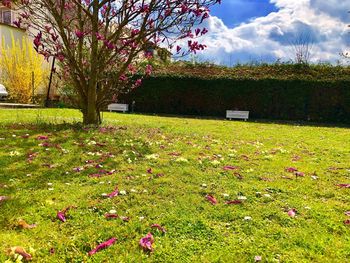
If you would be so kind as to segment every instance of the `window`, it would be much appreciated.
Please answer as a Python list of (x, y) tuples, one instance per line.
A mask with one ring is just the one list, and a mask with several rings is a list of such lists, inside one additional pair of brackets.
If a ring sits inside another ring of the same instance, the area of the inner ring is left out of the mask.
[(11, 25), (12, 23), (12, 15), (10, 10), (0, 10), (0, 22), (2, 22), (2, 23)]

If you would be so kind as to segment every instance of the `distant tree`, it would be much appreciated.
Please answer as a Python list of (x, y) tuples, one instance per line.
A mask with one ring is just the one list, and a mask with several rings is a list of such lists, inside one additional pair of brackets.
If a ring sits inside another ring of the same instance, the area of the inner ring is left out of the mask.
[(314, 47), (314, 40), (311, 35), (311, 34), (307, 32), (303, 32), (303, 33), (298, 34), (295, 38), (290, 41), (290, 45), (293, 53), (294, 55), (294, 62), (298, 64), (309, 64), (311, 56), (312, 51)]
[[(85, 124), (100, 124), (100, 111), (110, 102), (113, 95), (117, 95), (126, 87), (138, 87), (141, 83), (141, 79), (134, 80), (133, 76), (142, 73), (147, 75), (151, 73), (152, 69), (151, 65), (145, 65), (142, 71), (140, 65), (150, 57), (149, 47), (159, 46), (160, 45), (174, 48), (176, 53), (183, 55), (187, 53), (202, 50), (206, 47), (193, 39), (206, 33), (207, 29), (198, 27), (203, 21), (209, 17), (209, 7), (222, 1), (218, 0), (189, 0), (183, 1), (171, 0), (32, 0), (0, 0), (6, 5), (11, 5), (11, 1), (21, 10), (20, 17), (15, 23), (18, 27), (31, 28), (31, 32), (36, 32), (34, 36), (34, 45), (37, 51), (47, 58), (54, 57), (59, 60), (62, 66), (63, 74), (71, 83), (76, 93)], [(175, 46), (176, 41), (188, 39), (186, 47)]]

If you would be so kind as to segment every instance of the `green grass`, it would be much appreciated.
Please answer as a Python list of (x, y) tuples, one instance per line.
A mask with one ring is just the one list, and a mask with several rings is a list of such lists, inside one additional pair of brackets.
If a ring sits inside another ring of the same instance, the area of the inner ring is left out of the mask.
[[(343, 223), (347, 218), (344, 212), (350, 210), (350, 189), (336, 187), (341, 183), (350, 183), (350, 129), (344, 128), (303, 126), (283, 124), (268, 124), (248, 122), (170, 118), (110, 113), (104, 113), (105, 125), (111, 129), (82, 129), (75, 123), (81, 116), (77, 110), (0, 110), (0, 195), (11, 198), (0, 204), (0, 263), (11, 258), (5, 252), (9, 247), (20, 246), (33, 253), (33, 262), (254, 262), (254, 256), (261, 255), (264, 262), (346, 262), (350, 257), (350, 226)], [(153, 232), (155, 240), (153, 253), (143, 253), (138, 241), (149, 232)], [(87, 253), (97, 245), (112, 237), (119, 238), (114, 245), (88, 258)], [(69, 210), (65, 224), (56, 219), (56, 212), (70, 205), (76, 205), (77, 209)], [(120, 219), (106, 220), (104, 214), (116, 209), (118, 215), (130, 217), (130, 222), (124, 222)], [(112, 192), (116, 186), (128, 193), (111, 199), (105, 198), (101, 194)], [(88, 177), (102, 169), (117, 171), (112, 175), (96, 178)], [(19, 229), (18, 222), (21, 218), (30, 224), (36, 223), (38, 227), (31, 229)], [(305, 177), (296, 177), (284, 169), (288, 167), (294, 167), (305, 173)], [(239, 205), (226, 205), (224, 201), (237, 199), (239, 195), (248, 198)], [(155, 223), (167, 228), (166, 235), (149, 227)], [(214, 206), (204, 198), (208, 194), (214, 195), (219, 202)], [(239, 166), (237, 171), (226, 171), (222, 168), (227, 165)], [(287, 211), (293, 208), (297, 210), (297, 217), (289, 217)], [(86, 167), (81, 173), (72, 170), (77, 167)], [(48, 136), (48, 140), (37, 140), (40, 135)], [(89, 160), (94, 161), (90, 166), (85, 163)], [(104, 168), (94, 168), (98, 163)], [(153, 174), (146, 173), (151, 167)], [(49, 254), (52, 247), (56, 253)], [(252, 220), (243, 220), (248, 215)]]

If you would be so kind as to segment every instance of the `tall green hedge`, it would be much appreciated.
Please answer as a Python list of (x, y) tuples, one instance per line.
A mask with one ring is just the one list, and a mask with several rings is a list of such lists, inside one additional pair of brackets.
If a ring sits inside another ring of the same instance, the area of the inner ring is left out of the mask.
[(207, 79), (192, 77), (160, 76), (146, 79), (142, 86), (121, 98), (128, 103), (135, 101), (135, 112), (158, 113), (225, 117), (226, 110), (249, 110), (252, 118), (319, 121), (324, 122), (337, 122), (350, 123), (350, 80), (327, 81), (307, 80), (289, 80), (267, 79), (256, 80), (248, 79), (233, 79), (225, 78)]

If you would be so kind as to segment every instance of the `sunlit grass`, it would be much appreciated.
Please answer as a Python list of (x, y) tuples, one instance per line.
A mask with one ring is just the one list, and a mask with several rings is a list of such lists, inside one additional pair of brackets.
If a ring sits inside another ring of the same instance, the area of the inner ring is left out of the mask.
[[(7, 249), (18, 245), (33, 254), (33, 262), (138, 262), (143, 260), (155, 262), (254, 262), (254, 256), (261, 256), (265, 262), (345, 262), (350, 256), (350, 226), (343, 224), (349, 218), (343, 213), (350, 210), (349, 189), (337, 187), (339, 183), (350, 183), (350, 131), (346, 128), (306, 126), (214, 120), (202, 120), (109, 113), (104, 113), (105, 129), (82, 129), (78, 122), (82, 116), (76, 110), (0, 110), (0, 196), (10, 197), (0, 203), (0, 262), (8, 261)], [(139, 247), (139, 240), (150, 231), (155, 237), (154, 252), (146, 253)], [(113, 237), (118, 239), (114, 245), (88, 258), (87, 253), (97, 245)], [(78, 207), (68, 211), (65, 224), (56, 218), (56, 212), (71, 205)], [(128, 222), (118, 219), (107, 220), (104, 215), (114, 210), (121, 217), (130, 217)], [(127, 194), (109, 198), (103, 196), (112, 192), (116, 186)], [(37, 223), (36, 228), (22, 229), (19, 225), (20, 218), (29, 224)], [(306, 176), (297, 176), (284, 170), (289, 167), (295, 167)], [(159, 224), (167, 230), (165, 234), (151, 228), (151, 224)], [(213, 205), (205, 198), (209, 193), (218, 200), (218, 205)], [(241, 199), (242, 204), (226, 205), (225, 201)], [(288, 211), (294, 208), (297, 212), (295, 217), (288, 216)], [(225, 170), (224, 166), (234, 166), (235, 170)], [(100, 178), (91, 176), (102, 174)]]

